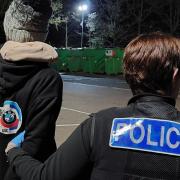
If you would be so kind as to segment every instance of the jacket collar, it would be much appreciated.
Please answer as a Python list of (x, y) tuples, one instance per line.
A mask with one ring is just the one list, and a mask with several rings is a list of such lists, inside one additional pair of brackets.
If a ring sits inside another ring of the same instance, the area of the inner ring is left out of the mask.
[(144, 94), (136, 95), (129, 100), (128, 105), (132, 103), (139, 102), (162, 102), (162, 101), (167, 103), (173, 106), (175, 106), (176, 102), (174, 98), (173, 100), (173, 98), (168, 96), (164, 96), (153, 94), (152, 94), (146, 93), (148, 94)]

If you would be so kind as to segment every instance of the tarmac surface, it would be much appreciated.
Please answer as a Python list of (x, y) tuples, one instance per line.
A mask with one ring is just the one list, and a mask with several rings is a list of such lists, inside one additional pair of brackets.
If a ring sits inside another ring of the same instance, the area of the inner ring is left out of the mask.
[[(109, 107), (117, 107), (115, 106), (121, 107), (126, 106), (127, 102), (133, 96), (127, 84), (122, 76), (115, 77), (103, 76), (87, 76), (73, 75), (61, 74), (64, 83), (63, 92), (63, 101), (61, 111), (58, 118), (56, 128), (56, 141), (58, 146), (63, 143), (77, 126), (83, 121), (88, 118), (89, 113), (90, 114)], [(180, 97), (178, 97), (177, 102), (177, 107), (180, 111)]]

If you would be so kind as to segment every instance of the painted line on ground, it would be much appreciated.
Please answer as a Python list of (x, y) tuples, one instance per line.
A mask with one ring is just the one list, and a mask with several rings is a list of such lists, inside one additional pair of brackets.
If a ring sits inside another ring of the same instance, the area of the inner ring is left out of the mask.
[[(89, 115), (90, 113), (85, 112), (74, 109), (62, 107), (61, 109), (70, 111), (77, 112), (83, 114)], [(58, 125), (57, 123), (56, 127), (67, 127), (78, 126), (81, 124), (60, 124)]]
[(121, 88), (113, 87), (109, 87), (115, 90), (119, 90), (132, 91), (130, 89), (126, 88)]
[(80, 83), (72, 82), (64, 81), (64, 83), (70, 83), (79, 85), (88, 86), (102, 88), (111, 88), (117, 90), (126, 90), (130, 91), (130, 89), (124, 88), (113, 87), (105, 86), (93, 85)]
[(81, 124), (59, 124), (61, 125), (56, 125), (56, 127), (66, 127), (79, 126)]
[(77, 112), (83, 114), (89, 115), (90, 113), (85, 112), (74, 109), (62, 107), (61, 109), (70, 111)]

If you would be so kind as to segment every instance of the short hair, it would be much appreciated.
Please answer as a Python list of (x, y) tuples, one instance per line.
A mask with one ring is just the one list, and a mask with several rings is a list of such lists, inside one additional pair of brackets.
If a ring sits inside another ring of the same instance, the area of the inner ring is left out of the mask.
[(172, 90), (172, 85), (173, 71), (174, 67), (180, 68), (180, 39), (169, 35), (158, 32), (154, 33), (141, 35), (132, 40), (127, 46), (125, 50), (123, 61), (124, 65), (124, 74), (127, 81), (134, 95), (144, 92), (147, 93), (156, 93), (161, 94), (162, 91), (165, 95), (169, 95)]

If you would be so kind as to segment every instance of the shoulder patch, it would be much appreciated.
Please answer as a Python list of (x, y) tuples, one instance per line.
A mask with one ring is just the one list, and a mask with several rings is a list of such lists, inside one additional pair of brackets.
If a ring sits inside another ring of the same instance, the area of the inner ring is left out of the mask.
[(15, 134), (20, 128), (22, 124), (22, 113), (20, 108), (18, 104), (15, 102), (7, 100), (7, 101), (4, 102), (3, 107), (0, 107), (0, 133), (5, 134)]
[(180, 123), (174, 122), (169, 120), (165, 120), (146, 118), (115, 118), (113, 120), (110, 137), (109, 146), (113, 148), (119, 148), (128, 149), (158, 153), (171, 155), (180, 156)]

